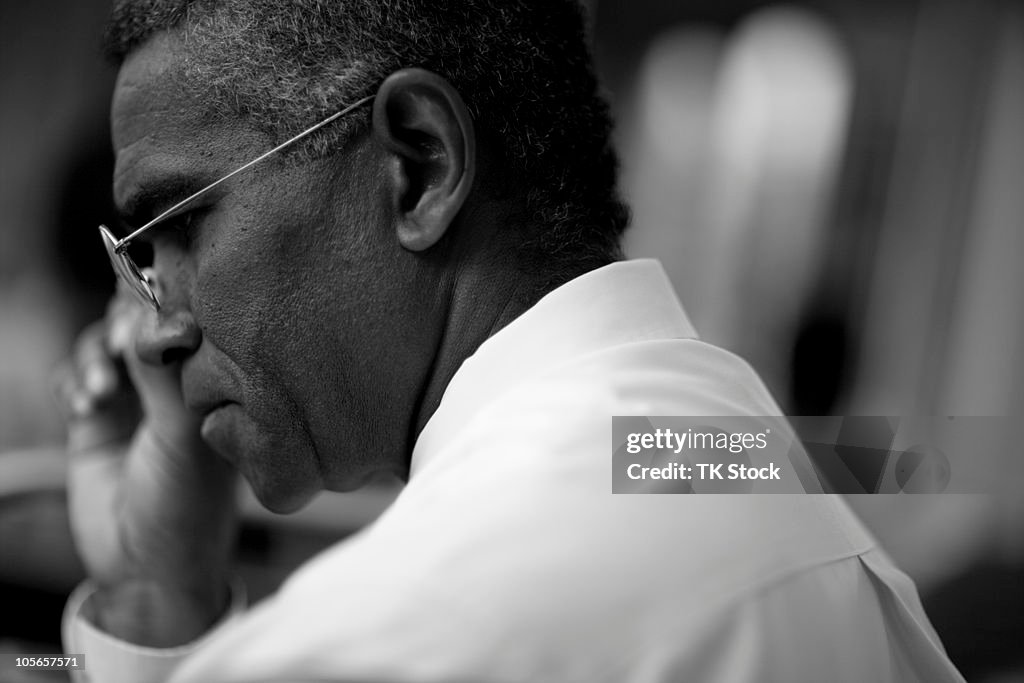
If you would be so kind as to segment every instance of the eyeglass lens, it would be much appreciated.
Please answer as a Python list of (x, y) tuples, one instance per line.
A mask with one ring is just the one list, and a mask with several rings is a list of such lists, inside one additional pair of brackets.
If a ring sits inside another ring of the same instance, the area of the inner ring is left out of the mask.
[(147, 278), (126, 252), (119, 252), (116, 248), (117, 240), (107, 228), (101, 225), (100, 230), (104, 245), (113, 268), (117, 274), (144, 303), (159, 309), (159, 302)]

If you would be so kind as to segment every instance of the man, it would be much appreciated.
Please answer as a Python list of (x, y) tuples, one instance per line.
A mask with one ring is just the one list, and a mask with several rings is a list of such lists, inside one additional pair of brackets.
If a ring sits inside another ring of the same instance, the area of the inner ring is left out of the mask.
[[(86, 654), (88, 681), (122, 681), (677, 681), (958, 680), (913, 591), (839, 501), (826, 496), (612, 496), (609, 426), (613, 415), (776, 415), (779, 411), (751, 369), (730, 354), (698, 341), (656, 262), (621, 262), (618, 244), (627, 213), (615, 197), (610, 125), (584, 44), (581, 12), (572, 0), (525, 2), (382, 0), (318, 2), (148, 0), (117, 5), (108, 42), (121, 67), (112, 108), (116, 201), (137, 230), (124, 240), (102, 236), (124, 284), (105, 323), (84, 334), (63, 390), (71, 412), (71, 504), (77, 538), (91, 578), (68, 602), (66, 649)], [(350, 491), (382, 471), (409, 480), (394, 505), (367, 530), (300, 567), (274, 597), (243, 612), (241, 590), (230, 586), (233, 468), (242, 474), (268, 509), (293, 512), (321, 490)], [(152, 264), (144, 271), (128, 249), (143, 239), (152, 245)], [(132, 420), (136, 392), (143, 417)]]

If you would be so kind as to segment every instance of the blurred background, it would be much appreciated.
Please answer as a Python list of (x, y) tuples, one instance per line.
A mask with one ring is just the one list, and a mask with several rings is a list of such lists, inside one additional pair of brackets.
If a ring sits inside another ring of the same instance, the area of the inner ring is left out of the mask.
[[(623, 190), (635, 212), (626, 252), (661, 258), (702, 338), (743, 355), (760, 372), (788, 415), (1024, 415), (1024, 165), (1024, 9), (1012, 0), (819, 0), (785, 3), (744, 0), (599, 0), (591, 3), (595, 52), (617, 119)], [(57, 651), (59, 610), (82, 571), (70, 546), (62, 490), (61, 423), (49, 396), (47, 377), (83, 326), (101, 315), (114, 281), (94, 227), (111, 216), (107, 112), (114, 73), (100, 58), (98, 44), (109, 0), (39, 0), (0, 4), (0, 321), (0, 649)], [(989, 495), (851, 496), (850, 501), (917, 586), (951, 656), (970, 681), (1024, 680), (1024, 511), (1022, 446), (1012, 443), (977, 454)], [(325, 496), (296, 518), (273, 518), (249, 500), (239, 562), (257, 597), (270, 591), (294, 565), (376, 516), (395, 491), (372, 490), (348, 496)]]

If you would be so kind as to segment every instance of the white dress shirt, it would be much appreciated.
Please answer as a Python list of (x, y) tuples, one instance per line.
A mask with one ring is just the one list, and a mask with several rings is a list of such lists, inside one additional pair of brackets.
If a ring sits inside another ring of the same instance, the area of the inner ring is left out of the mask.
[(128, 646), (100, 633), (76, 614), (89, 589), (84, 587), (70, 600), (65, 622), (67, 651), (84, 652), (93, 683), (285, 681), (319, 678), (332, 681), (659, 682), (677, 681), (772, 682), (962, 681), (925, 616), (912, 582), (896, 569), (840, 498), (829, 495), (612, 495), (611, 415), (778, 415), (777, 407), (754, 372), (738, 357), (698, 340), (657, 261), (631, 261), (606, 266), (560, 287), (486, 342), (459, 369), (415, 446), (409, 483), (388, 511), (362, 532), (322, 553), (295, 572), (277, 594), (217, 628), (196, 644), (170, 652)]

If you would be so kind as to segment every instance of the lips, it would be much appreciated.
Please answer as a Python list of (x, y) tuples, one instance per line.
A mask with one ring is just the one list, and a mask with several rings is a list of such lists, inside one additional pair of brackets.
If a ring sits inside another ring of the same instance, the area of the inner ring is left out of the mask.
[(236, 405), (227, 401), (218, 408), (213, 408), (204, 416), (200, 429), (200, 434), (202, 438), (213, 450), (230, 463), (237, 464), (235, 456), (238, 445), (236, 440), (237, 436), (235, 432), (236, 416), (231, 408)]
[(193, 413), (204, 418), (213, 412), (233, 402), (216, 384), (212, 373), (185, 370), (182, 375), (182, 389), (185, 405)]
[(212, 403), (208, 402), (199, 404), (196, 408), (192, 409), (201, 416), (206, 417), (218, 410), (231, 404), (231, 401), (224, 400)]
[(185, 405), (190, 411), (201, 418), (205, 418), (215, 411), (230, 404), (232, 402), (225, 399), (209, 396), (211, 397), (192, 396), (185, 392)]
[(188, 358), (182, 367), (182, 389), (185, 405), (200, 421), (200, 433), (204, 441), (224, 458), (234, 450), (234, 435), (238, 409), (242, 406), (236, 399), (240, 396), (239, 384), (233, 380), (236, 374), (224, 359), (203, 354), (201, 349), (199, 353)]

